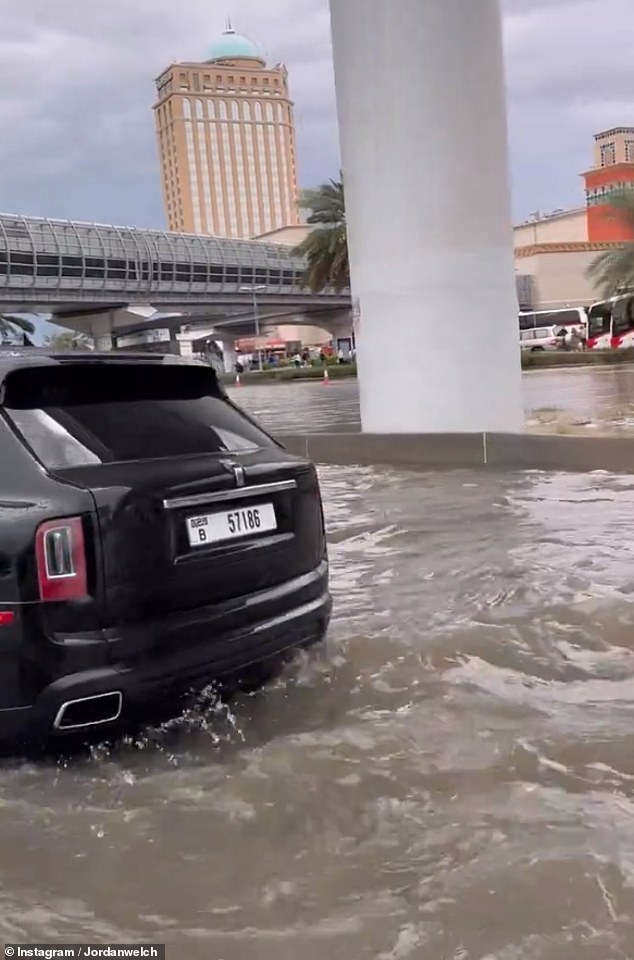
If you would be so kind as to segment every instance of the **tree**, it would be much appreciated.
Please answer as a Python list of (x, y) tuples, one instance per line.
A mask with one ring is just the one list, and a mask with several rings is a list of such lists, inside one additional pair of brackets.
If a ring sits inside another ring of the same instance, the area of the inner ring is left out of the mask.
[(17, 336), (21, 339), (25, 345), (33, 345), (28, 335), (33, 335), (35, 331), (35, 326), (30, 320), (18, 315), (14, 315), (0, 314), (0, 342), (12, 342)]
[(305, 191), (300, 201), (301, 205), (311, 211), (306, 223), (315, 227), (293, 251), (294, 255), (304, 257), (307, 263), (304, 279), (305, 285), (313, 292), (319, 292), (329, 286), (339, 292), (350, 286), (350, 275), (343, 181), (341, 174), (339, 180), (331, 180), (314, 190)]
[[(634, 288), (634, 239), (610, 247), (598, 255), (593, 261), (587, 271), (589, 277), (601, 291), (603, 296), (608, 298), (627, 289)], [(609, 199), (610, 217), (623, 225), (634, 238), (634, 190), (620, 190), (613, 193)]]
[(54, 350), (63, 352), (71, 350), (76, 350), (85, 351), (93, 349), (93, 342), (87, 335), (73, 331), (68, 330), (52, 335), (47, 336), (45, 340), (45, 346)]

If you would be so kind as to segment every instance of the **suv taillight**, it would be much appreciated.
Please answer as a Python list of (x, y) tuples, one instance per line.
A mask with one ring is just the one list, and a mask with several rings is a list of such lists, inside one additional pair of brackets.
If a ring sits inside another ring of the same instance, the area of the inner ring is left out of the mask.
[(63, 601), (81, 598), (87, 595), (87, 573), (84, 536), (81, 517), (74, 517), (61, 520), (49, 521), (39, 527), (36, 534), (36, 557), (40, 597), (42, 601)]

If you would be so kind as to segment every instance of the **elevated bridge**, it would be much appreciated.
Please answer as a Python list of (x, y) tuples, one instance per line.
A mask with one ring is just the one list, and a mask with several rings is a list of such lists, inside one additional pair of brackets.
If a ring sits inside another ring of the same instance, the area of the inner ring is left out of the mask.
[[(183, 314), (183, 322), (198, 317), (213, 321), (215, 327), (229, 326), (236, 337), (253, 332), (255, 304), (261, 324), (280, 322), (329, 325), (330, 319), (350, 311), (350, 293), (330, 290), (315, 294), (303, 287), (304, 261), (287, 246), (259, 241), (226, 239), (110, 225), (0, 214), (0, 312), (50, 313), (54, 322), (98, 336), (138, 325), (148, 304), (161, 313)], [(141, 304), (141, 311), (129, 310)]]

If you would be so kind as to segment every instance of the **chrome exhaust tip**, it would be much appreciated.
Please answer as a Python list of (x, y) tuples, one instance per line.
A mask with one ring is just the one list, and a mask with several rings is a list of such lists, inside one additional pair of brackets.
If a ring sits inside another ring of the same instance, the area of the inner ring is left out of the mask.
[(53, 727), (58, 730), (75, 730), (99, 725), (115, 721), (121, 716), (123, 702), (123, 695), (121, 691), (109, 691), (111, 692), (66, 701), (59, 708), (53, 722)]

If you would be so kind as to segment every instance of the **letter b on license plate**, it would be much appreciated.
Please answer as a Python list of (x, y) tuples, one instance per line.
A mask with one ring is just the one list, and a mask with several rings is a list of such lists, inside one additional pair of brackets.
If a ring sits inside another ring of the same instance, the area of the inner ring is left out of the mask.
[(187, 518), (186, 522), (189, 541), (191, 547), (198, 547), (230, 540), (257, 535), (277, 529), (277, 522), (273, 504), (269, 503), (236, 508), (216, 513)]

